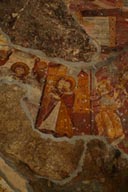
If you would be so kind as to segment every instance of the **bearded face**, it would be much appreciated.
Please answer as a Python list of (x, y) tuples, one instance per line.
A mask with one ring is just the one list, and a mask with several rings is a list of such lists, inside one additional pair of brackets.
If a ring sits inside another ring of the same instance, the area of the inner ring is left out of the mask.
[(112, 91), (112, 88), (109, 81), (106, 80), (102, 80), (102, 81), (98, 83), (97, 88), (98, 93), (101, 95), (107, 94)]

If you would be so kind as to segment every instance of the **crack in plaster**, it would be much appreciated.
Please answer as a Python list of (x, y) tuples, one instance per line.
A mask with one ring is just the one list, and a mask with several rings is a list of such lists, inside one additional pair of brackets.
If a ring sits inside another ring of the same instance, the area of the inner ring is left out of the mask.
[[(85, 155), (86, 155), (87, 143), (92, 140), (97, 139), (104, 142), (108, 148), (112, 147), (115, 148), (119, 148), (115, 145), (110, 145), (107, 141), (105, 137), (97, 136), (74, 136), (71, 138), (64, 137), (62, 138), (55, 138), (53, 135), (49, 134), (48, 135), (40, 132), (39, 130), (35, 129), (33, 119), (24, 101), (24, 98), (29, 95), (30, 85), (25, 85), (15, 80), (13, 80), (9, 77), (3, 77), (5, 78), (0, 78), (0, 84), (4, 84), (5, 83), (11, 85), (15, 84), (26, 90), (26, 94), (21, 98), (20, 103), (20, 104), (28, 119), (31, 123), (32, 129), (39, 134), (41, 138), (46, 139), (44, 140), (50, 139), (55, 142), (61, 142), (65, 141), (71, 143), (71, 144), (75, 144), (76, 141), (81, 140), (84, 142), (84, 149), (80, 159), (77, 167), (76, 170), (71, 173), (69, 177), (60, 181), (54, 180), (51, 179), (51, 181), (57, 184), (62, 185), (63, 185), (70, 182), (70, 181), (78, 175), (78, 173), (82, 172), (82, 168), (84, 163)], [(3, 47), (7, 46), (12, 49), (16, 49), (22, 51), (26, 53), (32, 54), (40, 57), (49, 61), (60, 63), (67, 66), (69, 69), (70, 67), (75, 71), (77, 71), (82, 68), (83, 69), (92, 69), (94, 70), (102, 63), (106, 64), (104, 63), (108, 62), (108, 60), (112, 61), (118, 54), (119, 53), (114, 54), (110, 54), (109, 60), (108, 58), (107, 61), (99, 62), (99, 56), (101, 52), (101, 48), (94, 39), (90, 38), (90, 42), (96, 46), (97, 51), (93, 56), (91, 62), (82, 62), (84, 61), (77, 62), (65, 61), (64, 59), (60, 58), (54, 58), (46, 56), (46, 54), (39, 50), (29, 48), (25, 48), (21, 46), (13, 44), (10, 40), (9, 36), (6, 34), (1, 30), (0, 29), (0, 33), (2, 33), (4, 37), (6, 37), (8, 43), (6, 44), (1, 44), (0, 46), (4, 46)], [(121, 150), (120, 149), (118, 150), (122, 151), (122, 157), (128, 159), (128, 155)], [(47, 177), (37, 176), (38, 177), (48, 179)], [(123, 51), (128, 49), (128, 47), (124, 47)]]
[(49, 179), (50, 178), (40, 176), (36, 176), (39, 178), (43, 178), (48, 179), (56, 184), (63, 185), (70, 182), (70, 181), (78, 175), (78, 173), (82, 172), (85, 156), (86, 155), (87, 143), (92, 140), (97, 139), (105, 143), (107, 148), (112, 147), (107, 141), (105, 137), (99, 136), (90, 135), (86, 136), (74, 136), (71, 138), (63, 137), (59, 138), (55, 138), (52, 134), (46, 134), (42, 133), (38, 130), (35, 128), (33, 120), (29, 111), (25, 103), (24, 102), (24, 98), (29, 96), (30, 92), (30, 85), (26, 84), (23, 84), (15, 80), (11, 79), (4, 78), (0, 78), (0, 84), (16, 85), (22, 88), (26, 91), (26, 94), (21, 98), (20, 103), (21, 107), (25, 113), (28, 119), (31, 123), (31, 128), (32, 126), (33, 131), (38, 133), (42, 139), (46, 139), (44, 140), (50, 139), (55, 142), (61, 142), (65, 141), (71, 144), (75, 144), (77, 142), (75, 141), (82, 140), (84, 143), (84, 149), (81, 156), (80, 160), (79, 160), (77, 168), (70, 174), (70, 176), (65, 179), (61, 180), (61, 181)]
[[(45, 53), (40, 50), (37, 49), (25, 48), (19, 45), (13, 44), (10, 39), (8, 35), (3, 32), (1, 28), (0, 27), (0, 32), (7, 40), (7, 44), (4, 44), (3, 46), (7, 46), (12, 49), (16, 49), (24, 52), (30, 54), (38, 56), (49, 61), (54, 62), (60, 63), (68, 67), (71, 67), (78, 70), (82, 68), (83, 69), (93, 69), (94, 67), (94, 70), (96, 66), (95, 66), (98, 61), (100, 53), (101, 53), (101, 48), (94, 39), (90, 38), (90, 43), (95, 45), (93, 46), (95, 46), (97, 50), (96, 53), (95, 52), (93, 56), (92, 54), (91, 60), (90, 62), (86, 62), (80, 61), (76, 62), (68, 61), (58, 57), (48, 57)], [(0, 46), (2, 46), (3, 45), (1, 44)]]

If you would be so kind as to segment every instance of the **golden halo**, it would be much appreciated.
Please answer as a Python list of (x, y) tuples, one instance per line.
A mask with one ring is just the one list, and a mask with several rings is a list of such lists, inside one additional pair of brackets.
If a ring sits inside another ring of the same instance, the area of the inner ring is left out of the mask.
[(61, 76), (57, 81), (56, 85), (60, 80), (64, 79), (63, 80), (70, 82), (71, 88), (70, 86), (71, 91), (75, 88), (76, 84), (75, 79), (73, 77), (69, 76)]
[(21, 75), (26, 76), (29, 74), (29, 67), (27, 66), (28, 65), (22, 62), (17, 62), (15, 63), (11, 66), (11, 70), (15, 73), (16, 73), (16, 69), (19, 68), (25, 69), (24, 70), (24, 74)]

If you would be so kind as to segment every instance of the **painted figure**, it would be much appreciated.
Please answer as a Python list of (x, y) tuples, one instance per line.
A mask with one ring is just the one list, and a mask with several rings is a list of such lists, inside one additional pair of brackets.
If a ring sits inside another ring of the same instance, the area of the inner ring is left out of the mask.
[(41, 104), (37, 119), (36, 126), (39, 130), (49, 132), (53, 132), (60, 136), (65, 136), (63, 135), (71, 136), (73, 135), (71, 119), (70, 118), (70, 114), (73, 97), (72, 91), (75, 85), (75, 81), (72, 77), (66, 76), (67, 69), (66, 67), (59, 64), (50, 64), (48, 68), (48, 75), (46, 80), (46, 84), (42, 95)]
[(48, 116), (54, 107), (56, 106), (57, 102), (55, 98), (53, 98), (51, 93), (55, 92), (55, 87), (57, 80), (61, 78), (61, 76), (65, 76), (67, 71), (67, 69), (66, 67), (59, 64), (49, 63), (48, 66), (47, 77), (46, 79), (44, 88), (42, 94), (40, 107), (39, 112), (37, 118), (36, 126), (38, 129), (41, 125), (42, 121), (44, 121)]
[(74, 97), (73, 90), (75, 87), (75, 80), (71, 77), (67, 76), (65, 77), (61, 77), (58, 81), (56, 85), (57, 93), (59, 96), (61, 103), (59, 111), (58, 116), (56, 127), (56, 133), (57, 133), (62, 136), (65, 135), (69, 136), (69, 137), (73, 135), (73, 127), (70, 116), (71, 114), (74, 101)]
[[(43, 131), (44, 130), (53, 132), (60, 136), (69, 136), (69, 137), (73, 135), (72, 124), (70, 117), (70, 110), (72, 99), (72, 90), (74, 87), (74, 81), (72, 84), (71, 79), (71, 77), (64, 76), (66, 77), (61, 77), (56, 83), (54, 91), (51, 91), (50, 95), (51, 97), (51, 101), (54, 101), (54, 105), (46, 119), (43, 121), (42, 122), (39, 128), (39, 129)], [(70, 102), (70, 107), (69, 105)]]
[(40, 82), (41, 82), (42, 78), (44, 80), (45, 79), (47, 74), (48, 66), (47, 62), (43, 61), (40, 60), (40, 58), (36, 58), (35, 61), (34, 66), (32, 70), (33, 74), (35, 75), (37, 80)]
[(29, 66), (28, 68), (27, 64), (21, 62), (17, 62), (15, 63), (11, 66), (11, 70), (15, 73), (15, 76), (21, 79), (24, 79), (29, 73)]
[(115, 139), (120, 137), (124, 137), (124, 135), (122, 125), (120, 118), (117, 113), (119, 103), (119, 99), (117, 105), (116, 101), (118, 94), (116, 94), (116, 90), (112, 87), (109, 79), (102, 79), (99, 83), (98, 81), (97, 90), (99, 96), (100, 102), (99, 111), (96, 116), (95, 119), (98, 129), (99, 135), (107, 136), (107, 137), (111, 139)]

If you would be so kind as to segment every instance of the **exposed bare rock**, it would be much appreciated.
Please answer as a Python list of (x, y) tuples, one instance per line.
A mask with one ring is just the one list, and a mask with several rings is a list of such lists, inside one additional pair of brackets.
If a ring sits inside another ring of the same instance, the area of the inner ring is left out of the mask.
[[(79, 191), (84, 192), (90, 192), (94, 191), (103, 192), (116, 192), (119, 188), (119, 192), (123, 190), (127, 191), (128, 164), (127, 160), (123, 158), (120, 151), (98, 139), (92, 139), (87, 142), (87, 148), (84, 159), (83, 164), (83, 170), (76, 175), (70, 182), (60, 186), (52, 182), (52, 180), (56, 180), (61, 181), (66, 178), (67, 178), (78, 168), (79, 162), (81, 158), (84, 151), (84, 140), (79, 139), (73, 143), (66, 141), (55, 141), (49, 138), (41, 137), (39, 133), (35, 132), (31, 127), (31, 124), (26, 115), (22, 109), (20, 103), (20, 99), (24, 96), (25, 92), (20, 86), (13, 84), (7, 85), (9, 84), (2, 83), (0, 86), (0, 106), (1, 104), (0, 113), (0, 152), (6, 156), (6, 158), (11, 158), (17, 169), (22, 174), (27, 178), (34, 192), (54, 192), (52, 191), (61, 192), (75, 192)], [(36, 177), (36, 175), (42, 176), (47, 178), (49, 180), (46, 180)]]
[(60, 180), (68, 177), (77, 167), (83, 151), (83, 142), (80, 140), (75, 143), (76, 144), (71, 144), (65, 141), (56, 142), (50, 139), (41, 138), (40, 134), (31, 129), (31, 125), (20, 105), (20, 98), (24, 95), (24, 91), (20, 87), (16, 85), (8, 85), (4, 84), (0, 86), (0, 107), (1, 105), (0, 112), (0, 147), (1, 151), (11, 156), (15, 157), (15, 159), (19, 160), (28, 165), (36, 174), (52, 179)]
[(89, 41), (89, 37), (83, 29), (79, 25), (74, 19), (68, 11), (66, 6), (64, 2), (59, 0), (50, 1), (46, 0), (19, 0), (17, 4), (16, 0), (8, 0), (4, 1), (0, 1), (0, 25), (3, 31), (9, 35), (13, 43), (26, 47), (42, 50), (47, 55), (53, 57), (58, 57), (66, 59), (64, 60), (77, 61), (88, 61), (91, 55), (96, 51), (94, 46)]
[(123, 192), (127, 192), (127, 186), (128, 168), (128, 164), (127, 160), (123, 158), (121, 152), (117, 149), (104, 143), (104, 142), (98, 139), (93, 139), (88, 142), (87, 143), (87, 149), (86, 154), (84, 159), (83, 170), (77, 175), (78, 176), (68, 183), (62, 186), (56, 185), (53, 183), (42, 179), (36, 180), (32, 180), (30, 181), (31, 185), (35, 191), (40, 192), (48, 191), (51, 192), (55, 191), (58, 192), (111, 192), (118, 192), (116, 191)]

